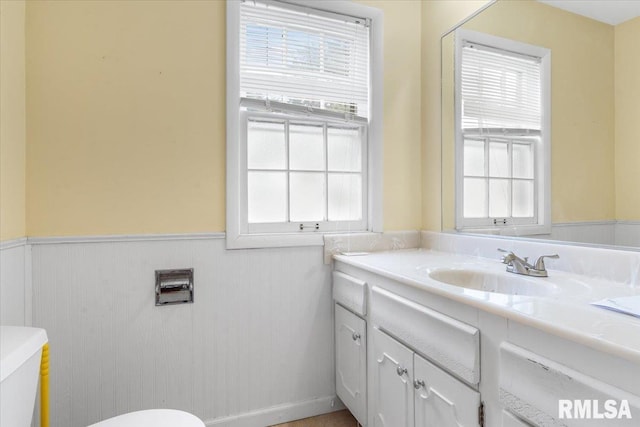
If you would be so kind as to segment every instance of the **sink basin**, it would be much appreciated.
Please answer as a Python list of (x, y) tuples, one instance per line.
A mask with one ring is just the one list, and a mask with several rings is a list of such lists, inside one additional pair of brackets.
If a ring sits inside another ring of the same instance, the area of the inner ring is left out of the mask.
[(542, 296), (548, 296), (558, 292), (557, 286), (551, 283), (547, 279), (541, 278), (532, 278), (505, 272), (501, 274), (485, 271), (466, 269), (437, 269), (429, 272), (429, 277), (437, 281), (451, 285), (479, 291), (513, 295)]

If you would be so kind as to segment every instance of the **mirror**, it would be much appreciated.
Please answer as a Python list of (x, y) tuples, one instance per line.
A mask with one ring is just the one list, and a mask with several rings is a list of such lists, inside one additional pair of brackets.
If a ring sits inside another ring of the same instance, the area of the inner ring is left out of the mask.
[[(442, 71), (442, 231), (480, 233), (549, 239), (619, 247), (640, 250), (640, 122), (640, 49), (636, 46), (640, 40), (640, 16), (615, 25), (610, 25), (533, 0), (497, 1), (443, 36), (441, 41)], [(462, 228), (456, 222), (456, 148), (455, 77), (455, 39), (458, 28), (491, 35), (545, 48), (551, 50), (550, 135), (551, 173), (550, 198), (551, 226), (543, 234), (529, 235), (518, 225), (472, 228)], [(613, 8), (616, 2), (607, 2)]]

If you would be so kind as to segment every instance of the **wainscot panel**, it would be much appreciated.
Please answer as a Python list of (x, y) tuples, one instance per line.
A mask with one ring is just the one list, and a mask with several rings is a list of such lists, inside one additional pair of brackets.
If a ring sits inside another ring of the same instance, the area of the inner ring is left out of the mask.
[[(332, 411), (342, 407), (335, 398), (333, 367), (333, 330), (330, 267), (323, 265), (322, 247), (287, 248), (226, 251), (224, 239), (219, 236), (184, 239), (71, 239), (67, 241), (33, 240), (34, 325), (47, 329), (51, 350), (51, 426), (81, 427), (125, 412), (155, 407), (176, 408), (194, 413), (209, 425), (258, 426)], [(155, 269), (194, 268), (194, 303), (155, 307)]]
[(0, 324), (19, 326), (30, 325), (31, 321), (31, 316), (30, 259), (30, 248), (25, 238), (7, 241), (0, 242)]

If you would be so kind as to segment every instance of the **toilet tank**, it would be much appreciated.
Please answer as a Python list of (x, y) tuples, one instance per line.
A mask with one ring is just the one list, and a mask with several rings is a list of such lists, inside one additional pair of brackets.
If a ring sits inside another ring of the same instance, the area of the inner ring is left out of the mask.
[(30, 427), (32, 419), (39, 375), (42, 347), (47, 341), (46, 331), (42, 329), (26, 327), (8, 326), (0, 326), (0, 426), (23, 427)]

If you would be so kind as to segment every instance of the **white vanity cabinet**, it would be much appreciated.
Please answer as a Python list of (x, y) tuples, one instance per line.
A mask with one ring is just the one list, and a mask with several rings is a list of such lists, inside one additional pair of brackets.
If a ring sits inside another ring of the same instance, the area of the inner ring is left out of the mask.
[(367, 411), (367, 324), (364, 318), (366, 314), (366, 283), (358, 279), (339, 272), (333, 272), (333, 293), (335, 316), (335, 357), (336, 393), (360, 424), (366, 425)]
[[(503, 342), (500, 346), (500, 360), (499, 364), (500, 382), (500, 401), (506, 410), (534, 425), (547, 426), (566, 426), (570, 427), (595, 426), (619, 427), (640, 425), (640, 421), (624, 416), (617, 417), (620, 402), (626, 402), (632, 414), (640, 414), (640, 398), (626, 391), (558, 362), (508, 342)], [(590, 417), (581, 416), (570, 410), (567, 418), (560, 418), (559, 399), (572, 404), (578, 400), (585, 407), (589, 407)], [(608, 401), (615, 403), (614, 412), (605, 414), (604, 403)], [(597, 406), (592, 406), (597, 402)]]
[(344, 272), (333, 271), (333, 298), (335, 302), (335, 349), (336, 393), (362, 426), (381, 427), (474, 427), (479, 425), (480, 393), (476, 390), (480, 380), (479, 329), (376, 286), (368, 286), (365, 281)]
[(347, 310), (338, 304), (335, 304), (335, 342), (336, 350), (335, 361), (336, 383), (336, 392), (338, 396), (349, 409), (356, 419), (362, 424), (366, 424), (366, 353), (367, 344), (366, 339), (366, 321)]
[(516, 417), (509, 412), (510, 411), (503, 410), (502, 413), (502, 427), (530, 427), (530, 424), (527, 424)]
[[(565, 426), (569, 427), (640, 426), (640, 345), (638, 324), (618, 313), (602, 311), (590, 306), (586, 300), (565, 302), (558, 298), (531, 297), (463, 289), (459, 287), (448, 289), (428, 278), (433, 269), (460, 269), (461, 262), (466, 268), (497, 270), (492, 263), (475, 258), (424, 251), (396, 252), (363, 257), (336, 256), (334, 277), (334, 300), (347, 310), (335, 310), (338, 324), (352, 322), (337, 346), (345, 346), (356, 324), (366, 328), (367, 336), (365, 416), (359, 411), (358, 420), (366, 427), (455, 427), (479, 426), (496, 427)], [(592, 282), (594, 296), (612, 292), (597, 282)], [(571, 292), (574, 281), (571, 275), (556, 273), (558, 280), (566, 280)], [(341, 369), (357, 370), (354, 363), (341, 365)], [(356, 357), (337, 354), (340, 361)], [(358, 406), (345, 399), (352, 412)]]
[(373, 425), (377, 427), (474, 427), (479, 425), (480, 394), (434, 365), (379, 329), (373, 328), (373, 345), (374, 351), (372, 387)]
[(451, 426), (456, 427), (479, 426), (482, 420), (480, 394), (418, 355), (414, 355), (414, 359), (415, 417), (415, 426), (420, 427), (434, 427)]
[(372, 392), (373, 426), (378, 427), (414, 427), (413, 373), (413, 351), (403, 345), (378, 329), (373, 327), (373, 376)]

